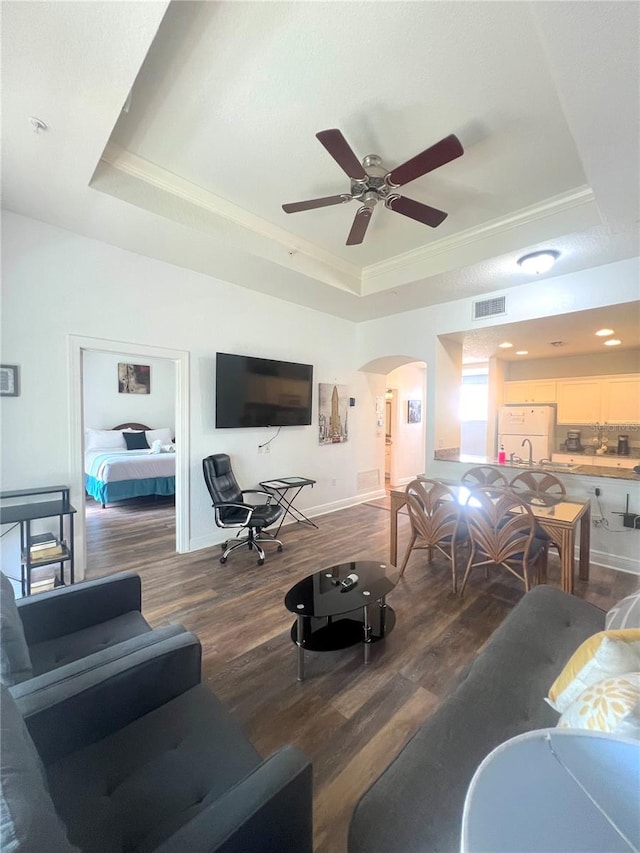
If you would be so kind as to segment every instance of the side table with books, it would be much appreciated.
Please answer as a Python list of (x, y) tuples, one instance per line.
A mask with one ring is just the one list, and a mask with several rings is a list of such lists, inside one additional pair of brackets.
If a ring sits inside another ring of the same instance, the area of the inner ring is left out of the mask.
[[(22, 596), (31, 595), (31, 573), (33, 569), (57, 564), (59, 573), (55, 580), (56, 585), (65, 585), (65, 565), (69, 565), (69, 582), (74, 584), (74, 516), (77, 510), (69, 502), (69, 486), (50, 486), (20, 490), (0, 492), (0, 525), (11, 525), (20, 527), (21, 579)], [(32, 521), (51, 519), (53, 531), (34, 533), (32, 529)], [(57, 499), (43, 499), (50, 496), (58, 495)]]

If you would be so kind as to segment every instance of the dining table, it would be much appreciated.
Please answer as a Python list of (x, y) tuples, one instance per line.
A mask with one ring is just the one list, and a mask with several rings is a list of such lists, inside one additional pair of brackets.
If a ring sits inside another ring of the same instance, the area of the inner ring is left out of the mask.
[[(578, 567), (578, 576), (581, 581), (589, 581), (590, 530), (591, 524), (591, 500), (583, 500), (566, 495), (560, 499), (554, 498), (550, 500), (550, 505), (542, 504), (543, 496), (538, 496), (541, 505), (536, 504), (536, 496), (528, 500), (523, 497), (539, 525), (559, 548), (561, 567), (561, 587), (564, 592), (573, 593), (574, 589), (576, 542), (579, 546)], [(390, 565), (397, 565), (398, 535), (398, 513), (407, 502), (405, 490), (390, 490)], [(466, 506), (471, 492), (468, 486), (456, 481), (435, 478), (431, 478), (447, 486), (461, 506)], [(472, 498), (468, 505), (472, 506)]]

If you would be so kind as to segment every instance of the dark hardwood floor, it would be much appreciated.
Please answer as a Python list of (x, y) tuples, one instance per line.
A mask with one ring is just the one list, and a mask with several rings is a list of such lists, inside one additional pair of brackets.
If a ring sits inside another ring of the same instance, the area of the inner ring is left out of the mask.
[[(384, 642), (373, 645), (371, 665), (363, 667), (361, 646), (333, 653), (306, 653), (306, 681), (296, 683), (296, 653), (289, 634), (293, 619), (283, 606), (284, 593), (300, 578), (323, 567), (355, 559), (388, 560), (389, 528), (388, 500), (380, 500), (316, 518), (319, 530), (296, 524), (282, 529), (283, 553), (270, 549), (264, 566), (258, 567), (250, 551), (237, 551), (221, 566), (217, 547), (186, 555), (175, 555), (174, 507), (165, 501), (114, 505), (104, 510), (93, 504), (87, 510), (88, 578), (127, 569), (138, 571), (142, 578), (144, 615), (153, 626), (179, 622), (199, 636), (203, 647), (203, 678), (241, 723), (258, 750), (266, 756), (286, 743), (296, 743), (313, 761), (315, 849), (319, 853), (341, 853), (345, 850), (348, 822), (357, 799), (455, 685), (462, 668), (474, 656), (524, 592), (516, 580), (496, 570), (487, 581), (481, 572), (470, 581), (463, 599), (450, 593), (450, 567), (437, 557), (430, 566), (423, 551), (413, 555), (403, 579), (387, 600), (397, 613), (397, 626)], [(577, 594), (604, 608), (638, 587), (638, 577), (594, 567), (589, 584), (578, 583)], [(408, 537), (408, 518), (399, 515), (399, 553), (403, 555)], [(556, 556), (549, 556), (549, 583), (558, 585), (560, 572)]]

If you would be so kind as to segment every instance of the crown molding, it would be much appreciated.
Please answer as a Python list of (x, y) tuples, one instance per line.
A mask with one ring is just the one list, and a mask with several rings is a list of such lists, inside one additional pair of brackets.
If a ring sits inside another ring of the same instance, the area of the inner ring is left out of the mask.
[(408, 267), (421, 266), (429, 266), (430, 262), (442, 255), (450, 255), (464, 247), (522, 227), (534, 224), (544, 219), (595, 204), (594, 194), (590, 187), (584, 186), (579, 189), (560, 194), (535, 205), (523, 209), (505, 217), (495, 219), (481, 225), (366, 267), (362, 271), (363, 292), (366, 292), (365, 282), (394, 273)]
[(108, 143), (101, 157), (102, 161), (121, 173), (149, 184), (160, 190), (205, 210), (261, 237), (278, 244), (284, 249), (286, 258), (298, 257), (296, 267), (300, 266), (300, 255), (306, 256), (314, 262), (320, 264), (359, 282), (361, 278), (361, 268), (349, 263), (309, 242), (253, 214), (217, 195), (176, 175), (113, 143)]

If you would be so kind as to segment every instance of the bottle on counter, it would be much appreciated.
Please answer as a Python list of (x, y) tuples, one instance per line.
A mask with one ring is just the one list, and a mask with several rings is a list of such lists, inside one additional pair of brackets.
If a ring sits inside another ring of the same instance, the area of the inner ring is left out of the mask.
[(502, 445), (501, 443), (500, 448), (498, 455), (498, 463), (501, 464), (505, 464), (506, 460), (506, 454), (503, 443)]

